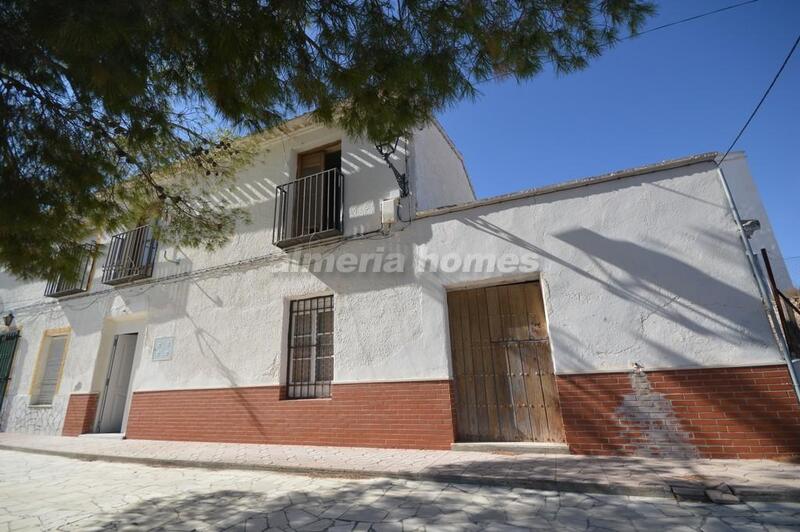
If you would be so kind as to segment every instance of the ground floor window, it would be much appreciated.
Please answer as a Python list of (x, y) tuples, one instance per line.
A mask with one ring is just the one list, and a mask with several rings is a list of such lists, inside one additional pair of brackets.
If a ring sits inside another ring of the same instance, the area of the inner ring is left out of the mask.
[(289, 345), (287, 392), (289, 398), (329, 397), (333, 378), (333, 361), (334, 357), (333, 342), (333, 295), (292, 301), (290, 307)]
[(68, 330), (59, 329), (45, 332), (42, 341), (31, 388), (31, 406), (50, 406), (57, 391), (62, 372), (68, 341)]

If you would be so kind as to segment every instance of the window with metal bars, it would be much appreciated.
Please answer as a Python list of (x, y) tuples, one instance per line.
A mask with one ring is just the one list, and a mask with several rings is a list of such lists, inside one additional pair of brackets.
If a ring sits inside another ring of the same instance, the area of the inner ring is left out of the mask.
[(333, 377), (334, 349), (333, 344), (333, 295), (292, 301), (290, 305), (288, 373), (287, 384), (287, 397), (292, 398), (317, 398), (330, 396)]

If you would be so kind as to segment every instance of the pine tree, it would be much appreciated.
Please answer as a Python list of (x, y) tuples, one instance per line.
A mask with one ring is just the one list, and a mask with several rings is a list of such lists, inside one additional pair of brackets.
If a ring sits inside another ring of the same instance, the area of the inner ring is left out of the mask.
[(217, 128), (242, 134), (272, 127), (298, 112), (312, 109), (319, 120), (375, 142), (389, 141), (428, 121), (439, 110), (477, 94), (476, 84), (499, 77), (528, 80), (550, 63), (559, 73), (579, 69), (617, 39), (620, 30), (636, 32), (654, 7), (644, 0), (285, 0), (106, 0), (102, 2), (49, 0), (3, 0), (0, 11), (0, 265), (19, 277), (49, 277), (73, 273), (81, 244), (100, 233), (114, 231), (143, 219), (162, 218), (162, 239), (181, 245), (214, 248), (226, 242), (245, 212), (206, 202), (207, 192), (225, 183), (252, 155), (250, 145)]

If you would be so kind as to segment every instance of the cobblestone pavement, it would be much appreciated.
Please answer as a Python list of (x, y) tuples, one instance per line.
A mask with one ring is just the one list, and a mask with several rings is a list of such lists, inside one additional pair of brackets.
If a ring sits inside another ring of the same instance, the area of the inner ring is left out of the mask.
[(673, 499), (549, 492), (539, 490), (389, 479), (350, 480), (254, 471), (161, 468), (132, 464), (78, 461), (73, 459), (0, 450), (0, 530), (92, 530), (111, 529), (134, 530), (377, 530), (645, 530), (694, 530), (713, 531), (736, 530), (797, 530), (800, 526), (800, 503), (756, 502), (726, 506), (700, 503), (679, 503)]
[(200, 463), (205, 466), (283, 470), (346, 473), (350, 475), (411, 478), (439, 481), (478, 481), (488, 484), (508, 484), (522, 487), (568, 491), (608, 492), (632, 495), (671, 496), (670, 486), (677, 482), (691, 481), (708, 487), (726, 483), (747, 500), (764, 499), (773, 500), (776, 495), (800, 501), (800, 464), (761, 460), (728, 460), (674, 459), (631, 457), (599, 457), (575, 455), (506, 455), (481, 452), (470, 452), (332, 447), (106, 439), (90, 437), (75, 438), (7, 433), (0, 433), (0, 446), (110, 459), (175, 461), (177, 465)]

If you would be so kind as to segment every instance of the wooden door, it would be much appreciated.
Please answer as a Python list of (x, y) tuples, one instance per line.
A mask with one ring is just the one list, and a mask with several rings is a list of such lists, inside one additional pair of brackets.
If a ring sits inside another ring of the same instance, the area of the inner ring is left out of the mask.
[(458, 439), (462, 441), (515, 441), (564, 442), (564, 433), (539, 282), (522, 283), (448, 292), (448, 305), (453, 365)]
[(311, 177), (324, 171), (324, 151), (311, 152), (313, 153), (302, 154), (298, 157), (297, 176), (298, 181), (295, 187), (294, 203), (292, 216), (291, 233), (292, 237), (307, 235), (315, 232), (315, 217), (319, 195), (316, 189), (316, 178)]

